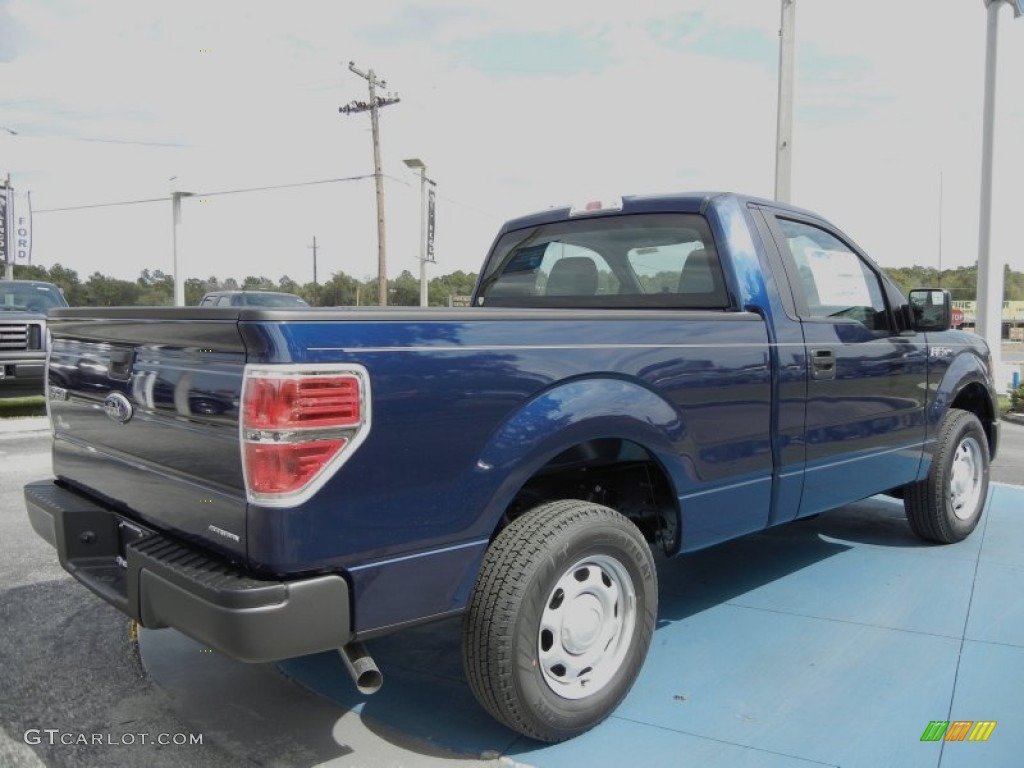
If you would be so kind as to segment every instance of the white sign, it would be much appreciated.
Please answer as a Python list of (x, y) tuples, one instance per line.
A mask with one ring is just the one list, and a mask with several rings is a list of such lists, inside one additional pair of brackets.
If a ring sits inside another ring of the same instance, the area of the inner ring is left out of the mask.
[(30, 192), (14, 192), (11, 219), (12, 227), (9, 233), (10, 249), (16, 263), (31, 264), (32, 236), (32, 217)]
[(860, 263), (856, 256), (849, 252), (818, 249), (807, 249), (805, 253), (814, 281), (820, 305), (843, 307), (871, 306), (872, 302)]
[(432, 187), (428, 193), (428, 207), (427, 226), (426, 249), (426, 261), (433, 263), (436, 262), (434, 251), (435, 227), (435, 192)]

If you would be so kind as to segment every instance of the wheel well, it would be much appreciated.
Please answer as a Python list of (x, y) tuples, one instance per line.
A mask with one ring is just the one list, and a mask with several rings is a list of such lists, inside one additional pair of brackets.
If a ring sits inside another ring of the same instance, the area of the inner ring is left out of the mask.
[(614, 509), (634, 522), (647, 540), (669, 554), (676, 552), (680, 544), (680, 517), (678, 504), (668, 475), (658, 460), (640, 444), (619, 438), (600, 438), (575, 445), (559, 454), (538, 470), (522, 487), (509, 504), (494, 535), (521, 514), (542, 504), (559, 499), (580, 499), (594, 502)]
[(959, 392), (950, 407), (972, 412), (981, 422), (990, 448), (990, 453), (994, 455), (996, 447), (993, 424), (995, 417), (994, 406), (985, 388), (980, 384), (975, 382), (967, 385)]

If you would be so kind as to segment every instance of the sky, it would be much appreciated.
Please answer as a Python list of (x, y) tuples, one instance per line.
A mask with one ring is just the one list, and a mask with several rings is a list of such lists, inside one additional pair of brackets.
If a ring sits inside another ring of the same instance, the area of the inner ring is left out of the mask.
[[(636, 0), (620, 3), (467, 0), (267, 3), (183, 0), (170, 5), (123, 0), (0, 0), (0, 169), (19, 191), (30, 191), (35, 212), (33, 262), (135, 280), (142, 269), (173, 270), (170, 191), (184, 191), (179, 266), (184, 277), (313, 279), (313, 237), (320, 282), (339, 270), (364, 279), (378, 273), (370, 116), (339, 114), (338, 107), (367, 97), (367, 83), (347, 66), (373, 71), (401, 101), (379, 111), (389, 276), (418, 271), (420, 184), (403, 160), (420, 157), (437, 186), (436, 259), (428, 275), (477, 270), (502, 220), (533, 211), (608, 195), (722, 189), (772, 198), (774, 187), (780, 0)], [(986, 15), (983, 0), (901, 3), (888, 0), (796, 0), (796, 59), (792, 202), (828, 217), (883, 266), (967, 266), (977, 259)], [(1015, 228), (1024, 176), (1024, 25), (1007, 4), (1000, 17), (993, 258), (1024, 270), (1024, 249)], [(237, 190), (320, 181), (326, 183), (250, 192)]]

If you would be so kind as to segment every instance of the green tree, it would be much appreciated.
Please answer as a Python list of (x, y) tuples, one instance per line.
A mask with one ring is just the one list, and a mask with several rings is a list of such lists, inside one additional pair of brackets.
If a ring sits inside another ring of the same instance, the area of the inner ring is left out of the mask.
[(174, 293), (173, 276), (164, 274), (161, 270), (155, 270), (151, 272), (145, 268), (138, 279), (139, 293), (136, 303), (145, 306), (169, 306), (174, 304)]
[(196, 278), (190, 278), (185, 281), (184, 289), (185, 295), (185, 302), (187, 306), (194, 306), (198, 305), (204, 295), (208, 292), (207, 287), (207, 282)]
[(242, 290), (274, 290), (276, 286), (273, 281), (268, 278), (261, 276), (250, 276), (245, 277), (241, 286)]
[(297, 283), (288, 276), (284, 275), (278, 280), (278, 290), (290, 293), (295, 293), (297, 294), (300, 287)]
[(17, 280), (37, 280), (47, 282), (51, 281), (46, 268), (36, 265), (27, 265), (13, 264), (13, 277)]
[(429, 302), (430, 306), (448, 306), (451, 297), (471, 295), (477, 277), (476, 273), (466, 273), (460, 270), (453, 273), (435, 278), (430, 281), (428, 288)]
[(71, 306), (80, 306), (87, 305), (87, 292), (76, 271), (68, 269), (58, 263), (49, 268), (49, 281), (60, 287), (66, 299)]
[(305, 298), (312, 304), (311, 298), (316, 300), (315, 306), (355, 306), (357, 302), (357, 292), (361, 301), (364, 297), (366, 291), (361, 291), (359, 281), (343, 272), (332, 273), (331, 279), (318, 288), (318, 296), (313, 295), (313, 283), (307, 284), (306, 288), (310, 290), (305, 294)]
[(108, 277), (98, 272), (94, 272), (85, 284), (86, 306), (130, 306), (137, 305), (140, 294), (139, 286), (132, 282)]
[(394, 306), (418, 306), (420, 299), (420, 289), (419, 280), (412, 275), (408, 270), (403, 270), (399, 277), (389, 282), (389, 291), (388, 304)]

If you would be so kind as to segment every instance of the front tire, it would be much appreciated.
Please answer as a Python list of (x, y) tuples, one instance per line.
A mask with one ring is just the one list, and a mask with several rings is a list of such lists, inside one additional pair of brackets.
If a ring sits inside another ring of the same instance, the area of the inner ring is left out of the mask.
[(518, 517), (497, 536), (485, 556), (463, 625), (463, 655), (466, 675), (475, 697), (492, 716), (519, 733), (540, 741), (557, 742), (576, 736), (601, 722), (615, 709), (633, 685), (649, 649), (657, 612), (657, 586), (652, 552), (635, 525), (614, 510), (590, 502), (567, 500), (545, 504)]
[(980, 520), (988, 494), (990, 454), (986, 436), (979, 420), (973, 413), (958, 409), (950, 409), (942, 421), (928, 477), (924, 480), (907, 486), (904, 496), (904, 506), (912, 531), (922, 539), (940, 543), (953, 543), (963, 540), (974, 530)]

